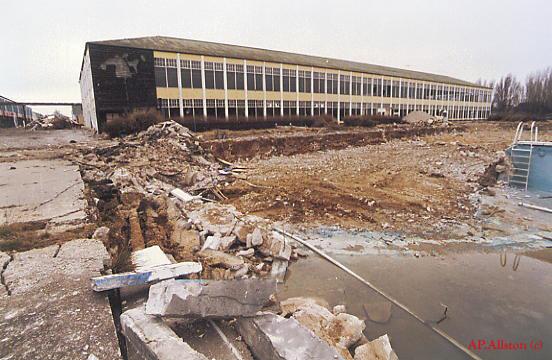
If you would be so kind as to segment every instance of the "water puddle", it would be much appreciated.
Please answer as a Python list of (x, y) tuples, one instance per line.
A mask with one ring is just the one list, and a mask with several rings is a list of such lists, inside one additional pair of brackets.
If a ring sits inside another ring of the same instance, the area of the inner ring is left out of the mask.
[[(494, 253), (490, 254), (474, 253), (450, 254), (443, 257), (426, 257), (375, 255), (371, 254), (353, 255), (354, 251), (349, 254), (331, 254), (361, 276), (392, 296), (427, 321), (436, 322), (443, 318), (444, 304), (447, 308), (447, 318), (439, 323), (439, 327), (467, 347), (473, 341), (503, 341), (530, 345), (532, 341), (542, 341), (543, 349), (539, 351), (525, 350), (488, 350), (474, 351), (484, 359), (551, 359), (552, 353), (552, 264), (521, 255)], [(332, 305), (345, 304), (348, 312), (366, 320), (366, 335), (370, 340), (386, 333), (390, 335), (393, 346), (401, 359), (463, 359), (467, 356), (395, 306), (391, 306), (391, 318), (383, 323), (379, 312), (386, 308), (386, 300), (374, 291), (316, 255), (312, 254), (307, 259), (294, 263), (288, 270), (288, 278), (280, 293), (280, 299), (295, 296), (316, 296), (324, 298)], [(364, 307), (365, 303), (374, 318), (380, 317), (380, 323), (368, 320)]]

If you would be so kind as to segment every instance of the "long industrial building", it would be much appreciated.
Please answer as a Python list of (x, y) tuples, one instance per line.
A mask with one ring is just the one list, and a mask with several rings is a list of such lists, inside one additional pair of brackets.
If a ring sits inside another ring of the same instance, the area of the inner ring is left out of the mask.
[(31, 108), (27, 106), (20, 104), (14, 102), (6, 97), (0, 96), (0, 128), (24, 126), (26, 122), (32, 121), (33, 117), (33, 113)]
[(403, 116), (415, 110), (439, 116), (445, 116), (452, 120), (466, 120), (485, 119), (490, 115), (492, 89), (446, 76), (349, 61), (254, 48), (176, 38), (155, 36), (149, 37), (91, 42), (86, 43), (80, 76), (80, 83), (85, 124), (99, 132), (103, 124), (114, 116), (136, 110), (158, 108), (166, 117), (205, 116), (223, 117), (300, 115), (304, 116), (330, 114), (339, 120), (351, 115), (380, 114)]

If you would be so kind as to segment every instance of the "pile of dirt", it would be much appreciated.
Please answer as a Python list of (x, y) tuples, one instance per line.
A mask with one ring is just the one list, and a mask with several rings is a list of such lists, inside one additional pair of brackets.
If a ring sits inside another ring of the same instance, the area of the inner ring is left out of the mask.
[(443, 117), (433, 116), (425, 112), (419, 111), (414, 111), (403, 117), (403, 121), (410, 124), (423, 125), (434, 125), (443, 122)]
[(498, 180), (500, 176), (506, 176), (510, 171), (512, 165), (510, 160), (503, 151), (497, 153), (496, 159), (491, 162), (486, 168), (484, 172), (480, 177), (478, 181), (482, 187), (491, 187), (496, 185)]
[(393, 139), (421, 136), (462, 130), (464, 127), (460, 125), (452, 126), (440, 126), (443, 124), (435, 124), (435, 126), (414, 126), (410, 124), (406, 125), (382, 125), (376, 129), (364, 128), (348, 128), (338, 131), (302, 132), (263, 133), (251, 134), (247, 136), (222, 139), (210, 139), (202, 143), (216, 156), (232, 161), (240, 159), (267, 158), (280, 155), (290, 155), (337, 149), (342, 149), (354, 146), (363, 146), (383, 143)]
[[(394, 140), (382, 144), (338, 150), (334, 150), (245, 162), (241, 164), (253, 169), (249, 174), (248, 182), (235, 182), (224, 189), (228, 202), (243, 211), (273, 220), (309, 225), (338, 226), (354, 229), (397, 231), (434, 239), (444, 239), (457, 236), (442, 229), (455, 226), (450, 219), (460, 222), (473, 223), (474, 206), (469, 195), (480, 187), (478, 181), (486, 166), (494, 160), (496, 145), (486, 147), (462, 133), (446, 132), (421, 138)], [(476, 142), (470, 145), (467, 140)]]

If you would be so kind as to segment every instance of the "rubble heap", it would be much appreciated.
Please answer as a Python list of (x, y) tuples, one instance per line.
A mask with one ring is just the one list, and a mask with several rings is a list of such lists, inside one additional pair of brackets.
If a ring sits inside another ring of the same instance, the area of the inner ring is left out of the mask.
[(152, 126), (145, 131), (93, 149), (88, 150), (73, 159), (81, 165), (84, 181), (89, 185), (95, 204), (99, 211), (93, 215), (99, 217), (100, 223), (110, 229), (104, 241), (112, 253), (116, 272), (131, 270), (129, 252), (157, 245), (178, 261), (200, 261), (204, 268), (200, 278), (209, 279), (237, 279), (255, 276), (263, 277), (270, 276), (282, 282), (290, 259), (299, 255), (282, 235), (272, 231), (271, 223), (258, 217), (240, 213), (232, 206), (217, 203), (214, 199), (224, 199), (221, 189), (222, 184), (235, 181), (236, 177), (228, 163), (219, 163), (210, 153), (203, 150), (198, 139), (186, 128), (172, 121), (168, 121)]
[(425, 112), (421, 111), (413, 111), (404, 117), (403, 119), (405, 123), (423, 126), (432, 125), (437, 125), (443, 123), (444, 119), (442, 116), (433, 116)]
[[(367, 359), (362, 354), (375, 353), (363, 334), (364, 321), (346, 313), (343, 306), (336, 307), (334, 313), (310, 299), (290, 299), (282, 303), (282, 315), (266, 311), (276, 307), (276, 284), (284, 281), (288, 262), (303, 254), (265, 219), (237, 211), (235, 207), (214, 201), (225, 198), (219, 185), (243, 178), (230, 163), (219, 161), (202, 149), (199, 140), (187, 129), (173, 122), (165, 122), (150, 127), (145, 131), (88, 151), (73, 159), (82, 166), (83, 178), (88, 185), (91, 197), (98, 210), (95, 215), (104, 226), (93, 235), (108, 245), (114, 261), (114, 274), (92, 278), (93, 290), (100, 291), (137, 285), (151, 285), (145, 305), (125, 312), (120, 318), (130, 354), (148, 354), (148, 358), (162, 358), (160, 354), (183, 354), (189, 358), (205, 359), (205, 357), (180, 340), (168, 325), (172, 323), (194, 324), (198, 321), (226, 320), (234, 324), (251, 352), (258, 358), (307, 359), (314, 353), (320, 358), (337, 359), (354, 359)], [(294, 334), (292, 338), (280, 336), (288, 332)]]
[(49, 115), (39, 119), (35, 119), (28, 123), (26, 127), (32, 130), (52, 130), (67, 129), (80, 127), (83, 126), (74, 120), (57, 112), (52, 115)]
[(294, 297), (281, 302), (280, 305), (282, 311), (281, 316), (290, 316), (334, 348), (338, 350), (343, 359), (357, 360), (380, 359), (392, 360), (398, 358), (392, 350), (387, 335), (370, 342), (365, 336), (363, 332), (366, 327), (364, 321), (353, 315), (346, 313), (345, 305), (337, 305), (330, 312), (329, 305), (324, 300), (300, 297)]
[(203, 150), (197, 138), (186, 128), (172, 121), (168, 121), (155, 125), (140, 133), (122, 138), (117, 142), (90, 149), (74, 160), (90, 168), (86, 174), (95, 178), (106, 178), (112, 181), (122, 193), (132, 192), (160, 194), (175, 187), (203, 194), (217, 186), (223, 180), (228, 181), (227, 177), (217, 174), (221, 167), (215, 160), (213, 156)]

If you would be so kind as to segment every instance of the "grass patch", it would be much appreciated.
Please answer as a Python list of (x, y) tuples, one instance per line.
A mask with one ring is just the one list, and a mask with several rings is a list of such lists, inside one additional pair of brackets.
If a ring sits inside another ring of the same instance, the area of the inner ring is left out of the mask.
[(14, 232), (7, 226), (4, 225), (0, 226), (0, 238), (1, 240), (10, 239), (14, 236)]

